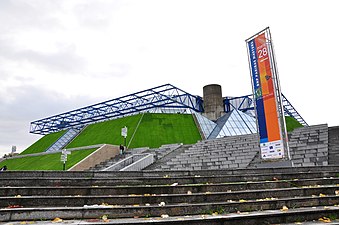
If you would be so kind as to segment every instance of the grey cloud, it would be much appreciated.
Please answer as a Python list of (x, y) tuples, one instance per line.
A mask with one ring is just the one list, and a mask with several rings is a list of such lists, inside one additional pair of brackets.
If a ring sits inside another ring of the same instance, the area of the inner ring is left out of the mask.
[(30, 122), (50, 116), (72, 110), (84, 106), (93, 104), (98, 102), (97, 100), (84, 96), (68, 98), (60, 94), (43, 89), (30, 86), (22, 86), (17, 88), (5, 90), (5, 94), (0, 96), (0, 148), (0, 157), (4, 152), (5, 145), (7, 149), (12, 145), (24, 146), (19, 150), (23, 150), (31, 144), (36, 135), (29, 134), (29, 130)]
[(6, 95), (0, 96), (0, 103), (2, 106), (0, 110), (1, 119), (5, 118), (11, 120), (16, 118), (27, 120), (33, 120), (61, 113), (79, 107), (90, 104), (95, 100), (85, 96), (81, 96), (68, 98), (63, 95), (62, 94), (44, 89), (31, 86), (23, 86), (5, 90)]
[(21, 59), (44, 67), (49, 70), (55, 70), (67, 72), (77, 72), (83, 70), (86, 64), (86, 60), (83, 58), (75, 54), (71, 47), (70, 48), (62, 49), (57, 52), (51, 53), (44, 53), (31, 50), (26, 50), (20, 51), (16, 53), (17, 59)]
[(67, 45), (59, 46), (58, 51), (49, 53), (36, 51), (29, 49), (18, 49), (13, 41), (7, 40), (9, 39), (0, 38), (0, 59), (6, 60), (10, 60), (16, 62), (22, 61), (31, 63), (44, 68), (50, 71), (72, 72), (76, 72), (83, 71), (86, 65), (86, 60), (82, 57), (76, 54), (76, 47), (73, 45)]

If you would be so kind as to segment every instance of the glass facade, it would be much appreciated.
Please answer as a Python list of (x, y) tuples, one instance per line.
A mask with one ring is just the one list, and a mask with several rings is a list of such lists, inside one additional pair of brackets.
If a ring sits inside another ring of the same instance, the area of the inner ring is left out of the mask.
[(257, 132), (256, 127), (256, 119), (242, 112), (235, 109), (231, 111), (231, 114), (227, 120), (224, 124), (222, 128), (217, 137), (218, 138), (226, 136), (230, 136), (248, 134), (256, 133)]
[(210, 120), (204, 116), (199, 113), (194, 113), (195, 117), (196, 117), (199, 124), (202, 132), (203, 132), (205, 138), (207, 139), (210, 135), (214, 129), (217, 125), (216, 123)]
[(196, 113), (195, 115), (200, 125), (202, 131), (206, 139), (210, 139), (219, 138), (226, 136), (232, 136), (239, 135), (257, 133), (256, 123), (256, 119), (254, 117), (235, 109), (232, 110), (232, 111), (219, 118), (216, 123), (212, 121), (200, 114)]

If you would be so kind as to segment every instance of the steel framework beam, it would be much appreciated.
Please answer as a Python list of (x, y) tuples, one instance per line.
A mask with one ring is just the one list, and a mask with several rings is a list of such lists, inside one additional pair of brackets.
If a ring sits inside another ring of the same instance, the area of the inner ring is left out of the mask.
[[(88, 124), (117, 118), (142, 112), (150, 112), (159, 109), (170, 109), (179, 112), (186, 110), (190, 112), (203, 112), (203, 99), (199, 96), (194, 96), (170, 84), (166, 84), (160, 86), (131, 94), (85, 107), (60, 114), (31, 122), (30, 127), (30, 133), (41, 134), (46, 134), (55, 132), (73, 127), (80, 128)], [(252, 94), (239, 97), (224, 97), (224, 104), (225, 112), (229, 112), (233, 109), (237, 109), (255, 116)], [(284, 95), (282, 95), (284, 112), (295, 119), (304, 126), (309, 126), (306, 122), (291, 104)]]
[(142, 112), (146, 112), (155, 108), (186, 109), (201, 113), (203, 109), (201, 97), (192, 95), (170, 84), (166, 84), (160, 86), (135, 93), (96, 104), (85, 107), (60, 114), (31, 122), (30, 127), (30, 133), (41, 134), (46, 134), (58, 131), (72, 127), (80, 127), (89, 124), (110, 119), (118, 118), (123, 116), (136, 114)]
[[(226, 97), (224, 98), (224, 102), (225, 112), (228, 112), (232, 110), (232, 109), (236, 109), (240, 111), (249, 113), (254, 116), (255, 114), (254, 110), (253, 97), (252, 95), (245, 95), (247, 96), (235, 97)], [(300, 124), (304, 126), (308, 126), (307, 122), (306, 122), (293, 106), (282, 93), (283, 107), (283, 109), (285, 114), (292, 117), (297, 120)]]

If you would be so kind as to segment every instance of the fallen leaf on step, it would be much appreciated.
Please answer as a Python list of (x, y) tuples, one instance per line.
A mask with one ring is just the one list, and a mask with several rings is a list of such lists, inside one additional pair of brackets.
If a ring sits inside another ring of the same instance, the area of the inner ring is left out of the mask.
[(283, 211), (288, 211), (288, 207), (287, 206), (283, 206), (282, 209), (279, 210)]
[(317, 220), (324, 222), (325, 223), (329, 223), (332, 221), (328, 218), (326, 217), (322, 217)]
[(58, 218), (55, 218), (52, 222), (56, 223), (64, 221), (62, 219), (57, 217)]
[(101, 218), (103, 221), (104, 222), (109, 222), (108, 215), (103, 215)]

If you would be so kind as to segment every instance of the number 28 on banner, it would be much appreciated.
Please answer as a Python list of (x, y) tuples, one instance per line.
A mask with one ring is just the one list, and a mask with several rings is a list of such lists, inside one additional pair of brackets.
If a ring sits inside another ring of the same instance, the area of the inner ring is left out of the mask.
[(258, 57), (259, 59), (265, 57), (267, 57), (267, 50), (266, 46), (258, 50)]

